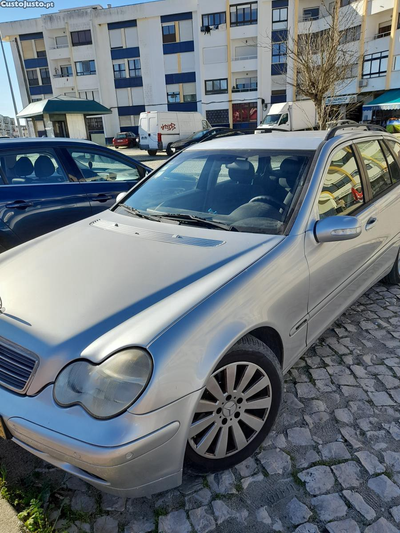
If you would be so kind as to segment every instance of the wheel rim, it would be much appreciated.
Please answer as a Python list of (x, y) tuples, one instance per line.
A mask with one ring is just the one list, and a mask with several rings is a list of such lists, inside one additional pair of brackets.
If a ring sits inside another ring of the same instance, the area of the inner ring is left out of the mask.
[(209, 459), (221, 459), (234, 454), (245, 448), (259, 433), (264, 425), (271, 407), (272, 395), (272, 389), (270, 379), (264, 370), (256, 364), (247, 362), (237, 362), (224, 366), (212, 374), (207, 383), (205, 389), (196, 409), (189, 433), (189, 443), (193, 450), (199, 455)]

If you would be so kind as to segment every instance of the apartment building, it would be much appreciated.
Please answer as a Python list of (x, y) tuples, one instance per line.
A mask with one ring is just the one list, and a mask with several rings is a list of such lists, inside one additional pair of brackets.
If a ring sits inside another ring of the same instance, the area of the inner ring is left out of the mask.
[[(136, 131), (141, 111), (199, 111), (214, 125), (231, 125), (236, 128), (254, 128), (262, 118), (269, 104), (294, 100), (296, 96), (286, 74), (292, 66), (287, 65), (285, 40), (291, 35), (307, 31), (311, 24), (313, 31), (322, 31), (333, 5), (320, 0), (254, 0), (246, 3), (241, 0), (162, 0), (155, 2), (104, 8), (100, 5), (63, 10), (34, 19), (0, 24), (3, 39), (11, 44), (23, 105), (52, 96), (64, 95), (96, 100), (112, 110), (111, 115), (86, 119), (89, 133), (104, 133), (108, 141), (119, 131)], [(400, 35), (398, 0), (341, 0), (341, 9), (352, 13), (352, 24), (347, 40), (360, 50), (360, 63), (352, 69), (353, 77), (342, 90), (340, 98), (330, 103), (345, 106), (353, 102), (367, 103), (387, 91), (400, 88)], [(365, 120), (378, 117), (380, 110), (365, 108)], [(36, 131), (43, 134), (44, 125), (37, 120)]]
[(18, 135), (18, 131), (16, 127), (15, 119), (8, 116), (6, 116), (0, 115), (0, 137), (17, 137)]

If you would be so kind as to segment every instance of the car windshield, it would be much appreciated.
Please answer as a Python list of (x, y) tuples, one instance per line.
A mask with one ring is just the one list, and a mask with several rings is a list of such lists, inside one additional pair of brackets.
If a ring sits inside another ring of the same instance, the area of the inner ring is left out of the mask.
[(125, 133), (120, 133), (119, 135), (118, 133), (116, 138), (118, 139), (122, 139), (127, 137), (127, 134)]
[(193, 140), (198, 140), (202, 138), (208, 131), (209, 130), (203, 130), (193, 133), (193, 135), (189, 136), (188, 139)]
[(266, 115), (263, 121), (263, 124), (271, 125), (278, 124), (279, 121), (282, 115), (280, 114), (273, 114), (271, 115)]
[(238, 231), (274, 234), (282, 233), (292, 213), (299, 192), (304, 182), (312, 152), (297, 151), (237, 150), (209, 150), (193, 151), (189, 150), (180, 154), (168, 162), (145, 181), (117, 206), (118, 212), (128, 215), (145, 217), (158, 221), (191, 224), (225, 225), (224, 229), (233, 229)]

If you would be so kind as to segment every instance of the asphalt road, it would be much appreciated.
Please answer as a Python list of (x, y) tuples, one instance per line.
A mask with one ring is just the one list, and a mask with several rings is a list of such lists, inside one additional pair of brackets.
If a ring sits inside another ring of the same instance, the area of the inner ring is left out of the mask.
[(147, 152), (136, 148), (121, 148), (117, 150), (114, 148), (110, 147), (111, 149), (129, 156), (149, 166), (154, 169), (158, 168), (160, 165), (168, 159), (168, 157), (165, 152), (160, 152), (155, 156), (149, 156)]

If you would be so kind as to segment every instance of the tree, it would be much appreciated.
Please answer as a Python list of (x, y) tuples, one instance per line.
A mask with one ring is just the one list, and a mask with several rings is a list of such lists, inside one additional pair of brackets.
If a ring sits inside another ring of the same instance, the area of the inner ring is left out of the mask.
[[(312, 100), (315, 105), (320, 129), (325, 129), (327, 121), (338, 118), (338, 109), (326, 105), (326, 98), (335, 96), (349, 85), (357, 75), (354, 71), (358, 66), (360, 57), (359, 45), (361, 21), (353, 3), (341, 9), (339, 0), (335, 0), (331, 12), (323, 5), (324, 17), (317, 21), (322, 29), (316, 30), (314, 21), (303, 22), (303, 33), (296, 34), (289, 28), (286, 39), (287, 74), (286, 83), (294, 87), (297, 95)], [(276, 43), (268, 39), (267, 47), (272, 50)]]

